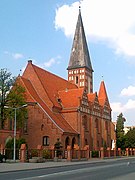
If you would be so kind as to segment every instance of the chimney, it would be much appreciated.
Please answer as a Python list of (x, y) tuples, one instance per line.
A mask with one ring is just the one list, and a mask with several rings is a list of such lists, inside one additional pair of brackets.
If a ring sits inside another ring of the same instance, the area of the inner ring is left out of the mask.
[(28, 63), (31, 64), (32, 64), (32, 60), (28, 60)]

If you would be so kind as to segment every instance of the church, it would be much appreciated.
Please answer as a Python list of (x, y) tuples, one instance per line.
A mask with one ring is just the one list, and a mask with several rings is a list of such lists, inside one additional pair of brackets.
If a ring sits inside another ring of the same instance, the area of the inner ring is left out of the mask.
[(79, 9), (78, 19), (77, 22), (71, 51), (69, 63), (67, 68), (68, 74), (68, 81), (33, 64), (32, 60), (28, 60), (28, 63), (25, 70), (22, 75), (18, 77), (20, 83), (25, 89), (26, 101), (28, 104), (33, 102), (33, 106), (28, 106), (28, 118), (21, 136), (25, 138), (29, 148), (31, 149), (37, 148), (38, 145), (42, 145), (46, 149), (52, 148), (56, 142), (58, 138), (61, 142), (64, 149), (66, 149), (68, 145), (73, 148), (77, 145), (83, 149), (87, 145), (89, 145), (90, 150), (98, 150), (102, 147), (108, 147), (112, 148), (112, 143), (115, 139), (115, 132), (111, 117), (111, 109), (104, 81), (101, 81), (100, 86), (98, 93), (93, 91), (93, 69), (84, 30), (82, 18), (81, 14), (81, 10)]

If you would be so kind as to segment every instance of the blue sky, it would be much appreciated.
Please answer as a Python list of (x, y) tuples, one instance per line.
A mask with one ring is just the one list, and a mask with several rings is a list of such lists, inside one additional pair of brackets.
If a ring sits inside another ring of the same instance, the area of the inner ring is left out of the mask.
[[(67, 71), (66, 69), (68, 65), (77, 18), (79, 2), (75, 0), (0, 0), (0, 68), (6, 68), (15, 76), (22, 72), (26, 66), (28, 59), (32, 59), (33, 63), (41, 67), (66, 79), (67, 79)], [(135, 125), (135, 21), (134, 0), (83, 0), (81, 3), (81, 9), (84, 26), (89, 48), (92, 64), (94, 71), (94, 91), (98, 91), (101, 80), (104, 80), (106, 85), (108, 95), (112, 109), (112, 119), (114, 122), (121, 111), (127, 120), (125, 124), (128, 125)]]

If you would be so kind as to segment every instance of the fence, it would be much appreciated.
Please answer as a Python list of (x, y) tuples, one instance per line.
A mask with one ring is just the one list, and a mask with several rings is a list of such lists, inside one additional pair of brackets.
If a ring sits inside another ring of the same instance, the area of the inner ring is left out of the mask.
[[(102, 148), (98, 151), (90, 151), (89, 148), (79, 149), (71, 149), (71, 147), (69, 147), (66, 149), (62, 149), (58, 151), (54, 149), (43, 149), (42, 147), (35, 149), (28, 149), (24, 146), (26, 148), (16, 149), (16, 160), (18, 160), (23, 161), (21, 162), (27, 161), (33, 158), (40, 158), (46, 160), (54, 160), (55, 157), (57, 157), (57, 159), (64, 159), (68, 161), (71, 161), (75, 159), (81, 160), (80, 159), (100, 158), (107, 158), (119, 156), (135, 156), (135, 149), (133, 148), (126, 148), (125, 152), (124, 150), (123, 152), (120, 148), (112, 150), (110, 148), (104, 149)], [(0, 149), (0, 153), (6, 155), (7, 159), (13, 159), (13, 149), (9, 149), (8, 148), (4, 149)]]

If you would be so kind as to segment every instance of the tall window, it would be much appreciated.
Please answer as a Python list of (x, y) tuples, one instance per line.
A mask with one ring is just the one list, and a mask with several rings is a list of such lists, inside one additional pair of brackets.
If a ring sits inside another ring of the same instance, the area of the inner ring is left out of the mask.
[(43, 136), (43, 146), (49, 146), (49, 136)]
[(76, 76), (76, 84), (78, 84), (78, 76)]
[(83, 116), (83, 124), (86, 131), (88, 130), (88, 127), (87, 116)]

